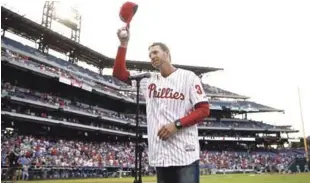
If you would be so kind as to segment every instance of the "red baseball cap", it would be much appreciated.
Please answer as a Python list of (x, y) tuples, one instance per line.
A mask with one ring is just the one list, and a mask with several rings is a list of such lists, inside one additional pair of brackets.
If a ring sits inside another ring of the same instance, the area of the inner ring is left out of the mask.
[(121, 6), (119, 14), (121, 20), (127, 24), (128, 27), (130, 23), (138, 8), (138, 5), (132, 2), (128, 2), (130, 1), (126, 2)]

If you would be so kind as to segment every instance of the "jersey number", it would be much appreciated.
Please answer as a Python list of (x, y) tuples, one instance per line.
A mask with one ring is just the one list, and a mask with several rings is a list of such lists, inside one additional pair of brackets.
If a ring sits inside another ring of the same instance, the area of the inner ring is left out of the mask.
[(200, 86), (201, 85), (195, 85), (195, 88), (198, 94), (202, 94), (202, 90)]

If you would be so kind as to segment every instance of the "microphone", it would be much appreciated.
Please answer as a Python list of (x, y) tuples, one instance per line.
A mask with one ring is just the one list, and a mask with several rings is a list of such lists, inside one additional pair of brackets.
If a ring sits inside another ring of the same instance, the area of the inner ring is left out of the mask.
[(129, 76), (129, 80), (140, 80), (144, 78), (150, 78), (151, 76), (151, 74), (147, 72), (148, 73), (136, 74), (138, 75)]

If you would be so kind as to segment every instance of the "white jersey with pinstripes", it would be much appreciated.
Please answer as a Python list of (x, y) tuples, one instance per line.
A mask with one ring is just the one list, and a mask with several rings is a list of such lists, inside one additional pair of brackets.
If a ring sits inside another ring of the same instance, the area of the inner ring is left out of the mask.
[(141, 86), (142, 93), (144, 94), (146, 100), (147, 124), (149, 162), (150, 166), (155, 167), (181, 166), (188, 165), (199, 159), (200, 148), (198, 138), (198, 130), (197, 125), (186, 127), (178, 131), (166, 141), (160, 140), (157, 135), (157, 133), (162, 126), (181, 118), (185, 116), (191, 112), (196, 104), (208, 101), (199, 78), (193, 72), (182, 69), (178, 69), (167, 77), (163, 77), (160, 73), (152, 73), (150, 78), (144, 79), (145, 85)]

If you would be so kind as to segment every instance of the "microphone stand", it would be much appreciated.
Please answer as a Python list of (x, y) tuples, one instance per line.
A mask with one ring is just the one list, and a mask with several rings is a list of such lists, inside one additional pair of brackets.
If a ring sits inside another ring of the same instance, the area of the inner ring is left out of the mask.
[(142, 183), (142, 154), (144, 150), (144, 148), (142, 144), (140, 144), (142, 139), (142, 130), (140, 129), (139, 122), (139, 99), (140, 81), (144, 78), (136, 78), (137, 97), (136, 98), (136, 130), (135, 149), (135, 175), (134, 182), (132, 183)]

